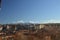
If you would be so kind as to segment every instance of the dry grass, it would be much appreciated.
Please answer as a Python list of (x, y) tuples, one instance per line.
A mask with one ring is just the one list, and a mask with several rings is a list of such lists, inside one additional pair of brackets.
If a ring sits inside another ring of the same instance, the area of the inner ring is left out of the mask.
[(15, 40), (60, 40), (60, 33), (50, 33), (53, 31), (48, 32), (50, 31), (42, 30), (38, 30), (37, 33), (31, 32), (33, 31), (28, 32), (28, 34), (26, 35), (22, 32), (17, 32), (15, 35)]

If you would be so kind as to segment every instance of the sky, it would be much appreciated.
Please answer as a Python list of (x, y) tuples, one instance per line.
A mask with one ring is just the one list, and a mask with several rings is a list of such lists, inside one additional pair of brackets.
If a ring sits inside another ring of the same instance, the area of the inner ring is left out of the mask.
[(22, 22), (30, 22), (35, 23), (33, 22), (39, 23), (53, 21), (58, 22), (56, 21), (60, 22), (60, 0), (2, 0), (2, 5), (0, 13), (0, 23), (3, 23), (1, 24), (5, 23), (9, 23)]
[(0, 10), (1, 8), (1, 0), (0, 1)]

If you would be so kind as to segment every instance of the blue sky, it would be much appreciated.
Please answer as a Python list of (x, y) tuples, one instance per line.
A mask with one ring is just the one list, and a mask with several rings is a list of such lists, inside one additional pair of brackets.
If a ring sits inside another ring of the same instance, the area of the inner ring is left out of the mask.
[(60, 0), (2, 0), (2, 8), (0, 12), (0, 23), (10, 23), (19, 21), (23, 21), (28, 22), (28, 21), (33, 22), (31, 21), (42, 23), (40, 22), (44, 22), (50, 20), (60, 20)]

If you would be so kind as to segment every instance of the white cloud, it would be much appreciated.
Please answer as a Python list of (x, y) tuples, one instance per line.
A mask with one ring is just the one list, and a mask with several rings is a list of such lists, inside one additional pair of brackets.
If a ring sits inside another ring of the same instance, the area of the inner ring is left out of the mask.
[(60, 23), (60, 20), (56, 20), (50, 19), (52, 20), (47, 20), (41, 23)]
[(29, 23), (40, 23), (37, 21), (29, 21)]
[(14, 23), (24, 23), (24, 21), (22, 20), (13, 22)]
[(33, 21), (29, 21), (29, 23), (36, 23)]
[(14, 23), (60, 23), (60, 20), (56, 20), (50, 19), (51, 20), (46, 20), (42, 22), (36, 21), (27, 21), (27, 22), (22, 20), (13, 22)]
[(22, 20), (18, 21), (16, 22), (18, 23), (24, 23), (24, 21)]
[(20, 21), (16, 21), (12, 23), (40, 23), (37, 21), (26, 21), (28, 22), (21, 20)]

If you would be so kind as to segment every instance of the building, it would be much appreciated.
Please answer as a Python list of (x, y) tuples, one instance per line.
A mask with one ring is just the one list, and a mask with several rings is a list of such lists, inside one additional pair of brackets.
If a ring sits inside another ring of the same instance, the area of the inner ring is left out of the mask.
[(35, 24), (34, 26), (35, 30), (37, 30), (45, 27), (45, 25), (43, 24)]
[[(46, 24), (41, 24), (45, 29), (50, 30), (54, 30), (52, 29), (59, 30), (60, 30), (60, 23), (48, 23)], [(41, 26), (40, 25), (40, 27), (41, 27)]]
[(44, 28), (48, 30), (54, 30), (52, 29), (60, 30), (60, 23), (46, 23), (44, 24), (36, 24), (34, 25), (35, 29), (39, 29)]
[(3, 27), (4, 26), (0, 25), (0, 32), (2, 32)]

